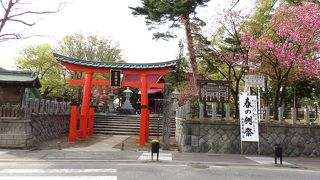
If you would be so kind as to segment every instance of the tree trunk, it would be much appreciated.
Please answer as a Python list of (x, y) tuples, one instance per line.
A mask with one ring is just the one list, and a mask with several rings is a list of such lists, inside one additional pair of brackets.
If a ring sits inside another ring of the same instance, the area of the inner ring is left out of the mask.
[(239, 88), (240, 80), (238, 80), (236, 81), (235, 94), (234, 98), (235, 110), (235, 118), (238, 119), (239, 117), (239, 96), (238, 98), (239, 92)]
[(236, 85), (235, 89), (231, 89), (231, 93), (234, 101), (234, 114), (235, 112), (234, 116), (236, 120), (237, 119), (239, 118), (239, 95), (238, 97), (239, 93), (239, 83), (241, 82), (237, 81), (236, 80)]
[(187, 42), (187, 47), (189, 54), (190, 62), (192, 69), (193, 73), (193, 77), (195, 85), (194, 84), (196, 92), (198, 91), (197, 85), (197, 81), (199, 78), (198, 69), (196, 59), (193, 42), (193, 38), (191, 30), (190, 19), (189, 14), (187, 15), (183, 15), (182, 17), (183, 23), (185, 27)]
[(286, 89), (286, 85), (284, 85), (281, 92), (280, 93), (280, 99), (279, 106), (282, 106), (284, 104), (284, 100)]
[(278, 107), (280, 106), (279, 101), (280, 103), (279, 99), (280, 91), (281, 83), (277, 83), (275, 90), (274, 102), (273, 107), (273, 118), (274, 120), (278, 120)]

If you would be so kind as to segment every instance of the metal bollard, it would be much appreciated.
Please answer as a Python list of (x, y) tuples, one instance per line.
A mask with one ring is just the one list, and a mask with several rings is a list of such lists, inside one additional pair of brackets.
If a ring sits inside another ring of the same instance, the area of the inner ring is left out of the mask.
[(277, 159), (279, 156), (280, 160), (280, 164), (282, 165), (282, 148), (281, 144), (275, 144), (274, 148), (275, 152), (275, 164), (277, 164)]
[(57, 143), (58, 150), (62, 150), (61, 142), (60, 141), (58, 142)]
[(122, 142), (121, 147), (121, 151), (124, 151), (124, 142)]
[(155, 139), (151, 141), (152, 148), (151, 149), (151, 160), (153, 160), (153, 153), (157, 153), (157, 161), (159, 158), (159, 140)]

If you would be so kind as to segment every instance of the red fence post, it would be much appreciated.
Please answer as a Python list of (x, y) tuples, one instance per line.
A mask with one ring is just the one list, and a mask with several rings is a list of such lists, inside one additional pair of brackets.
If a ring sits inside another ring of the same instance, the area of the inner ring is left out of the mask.
[(76, 138), (77, 130), (77, 120), (78, 116), (77, 112), (78, 110), (78, 106), (76, 105), (71, 105), (70, 119), (69, 134), (69, 141), (70, 143), (75, 142)]

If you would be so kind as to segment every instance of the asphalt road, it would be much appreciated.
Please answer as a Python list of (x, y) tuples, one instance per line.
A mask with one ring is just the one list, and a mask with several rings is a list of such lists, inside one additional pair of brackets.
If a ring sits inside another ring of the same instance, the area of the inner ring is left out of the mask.
[(191, 179), (198, 180), (230, 180), (254, 180), (258, 179), (265, 180), (286, 180), (284, 179), (293, 180), (320, 180), (320, 170), (274, 166), (222, 165), (195, 163), (144, 162), (135, 161), (129, 162), (125, 161), (121, 162), (103, 161), (30, 161), (16, 162), (0, 162), (0, 180), (65, 180), (150, 180), (187, 180)]

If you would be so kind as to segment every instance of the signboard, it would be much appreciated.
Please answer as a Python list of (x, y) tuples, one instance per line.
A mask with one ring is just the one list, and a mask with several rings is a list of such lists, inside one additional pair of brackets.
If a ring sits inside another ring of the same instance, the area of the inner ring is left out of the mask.
[(244, 95), (240, 95), (239, 99), (239, 103), (240, 109), (239, 107), (240, 113), (240, 131), (241, 141), (258, 142), (259, 142), (259, 135), (258, 122), (257, 103), (257, 96)]
[(244, 92), (251, 94), (250, 87), (258, 87), (258, 106), (259, 115), (258, 117), (260, 122), (261, 116), (261, 103), (260, 92), (260, 88), (264, 88), (265, 86), (265, 80), (264, 76), (260, 75), (246, 75), (244, 79), (245, 79), (245, 87)]
[(211, 80), (199, 80), (197, 81), (200, 85), (199, 94), (200, 95), (200, 99), (201, 101), (210, 102), (229, 102), (229, 96), (231, 81)]
[(111, 87), (117, 87), (121, 86), (121, 70), (111, 70), (111, 78), (110, 76)]
[(264, 76), (260, 75), (246, 75), (244, 79), (245, 79), (245, 86), (248, 87), (261, 87), (261, 88), (265, 87), (265, 80)]

